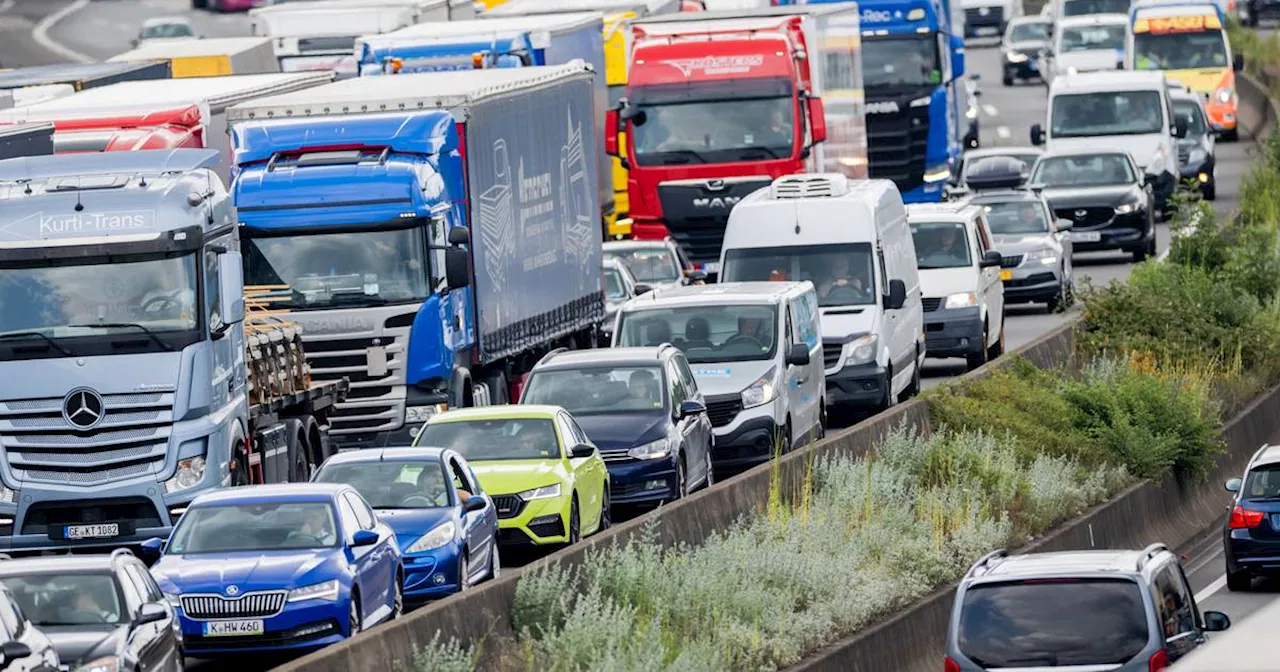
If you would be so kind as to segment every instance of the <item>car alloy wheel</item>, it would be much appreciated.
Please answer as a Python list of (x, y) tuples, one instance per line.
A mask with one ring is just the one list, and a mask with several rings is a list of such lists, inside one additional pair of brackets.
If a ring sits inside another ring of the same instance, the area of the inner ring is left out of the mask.
[(611, 506), (609, 486), (606, 482), (602, 498), (602, 507), (597, 531), (603, 531), (611, 528)]
[(403, 579), (400, 572), (398, 570), (395, 581), (392, 608), (392, 613), (389, 620), (394, 620), (399, 618), (404, 612)]
[(575, 495), (572, 501), (571, 506), (569, 525), (568, 543), (571, 545), (577, 543), (580, 539), (580, 522), (578, 501)]
[(490, 573), (490, 577), (493, 581), (499, 579), (501, 574), (501, 568), (500, 555), (496, 539), (491, 544)]
[(358, 594), (353, 592), (349, 604), (349, 636), (353, 636), (362, 631), (362, 622), (361, 611)]
[(469, 581), (470, 573), (467, 559), (468, 549), (464, 548), (459, 554), (458, 565), (458, 591), (463, 592), (469, 588)]
[(710, 446), (706, 452), (707, 457), (706, 460), (706, 476), (705, 487), (708, 488), (712, 487), (715, 483), (714, 467), (712, 453)]

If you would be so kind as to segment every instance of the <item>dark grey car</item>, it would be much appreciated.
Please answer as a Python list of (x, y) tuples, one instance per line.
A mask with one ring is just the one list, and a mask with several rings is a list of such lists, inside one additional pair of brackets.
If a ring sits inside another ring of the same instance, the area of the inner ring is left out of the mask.
[(946, 645), (946, 672), (977, 672), (1000, 669), (1093, 672), (1147, 672), (1163, 669), (1206, 641), (1205, 632), (1224, 630), (1231, 624), (1225, 613), (1199, 610), (1178, 559), (1164, 544), (1153, 544), (1140, 551), (1114, 550), (1057, 552), (1009, 556), (1003, 549), (983, 557), (969, 570), (957, 588)]

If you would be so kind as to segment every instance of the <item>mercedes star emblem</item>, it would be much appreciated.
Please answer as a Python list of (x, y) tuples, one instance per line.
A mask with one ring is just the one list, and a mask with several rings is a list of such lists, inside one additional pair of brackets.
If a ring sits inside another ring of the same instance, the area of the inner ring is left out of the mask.
[(235, 585), (228, 585), (225, 590), (226, 594), (230, 596), (236, 596), (239, 592), (239, 588)]
[(76, 429), (91, 430), (102, 422), (104, 415), (104, 401), (100, 394), (90, 388), (78, 388), (73, 390), (65, 397), (63, 407), (63, 416), (66, 422)]

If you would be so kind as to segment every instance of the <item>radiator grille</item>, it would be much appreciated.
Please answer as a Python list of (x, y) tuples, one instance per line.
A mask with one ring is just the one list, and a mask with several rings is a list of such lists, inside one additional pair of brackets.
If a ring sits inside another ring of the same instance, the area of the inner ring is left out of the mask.
[(263, 618), (273, 616), (282, 610), (286, 597), (286, 591), (252, 592), (235, 598), (229, 598), (218, 595), (198, 595), (182, 596), (181, 601), (184, 613), (188, 618), (204, 620), (211, 619), (250, 618)]

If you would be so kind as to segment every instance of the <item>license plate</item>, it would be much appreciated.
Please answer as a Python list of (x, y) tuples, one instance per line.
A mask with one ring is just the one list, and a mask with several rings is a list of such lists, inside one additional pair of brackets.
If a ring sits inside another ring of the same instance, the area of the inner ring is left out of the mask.
[(252, 636), (265, 634), (264, 621), (260, 620), (239, 620), (208, 622), (204, 623), (203, 634), (209, 637), (234, 636)]
[(109, 524), (73, 525), (64, 527), (64, 537), (69, 540), (82, 539), (87, 539), (110, 538), (120, 536), (119, 524), (113, 523)]
[(1007, 281), (1012, 279), (1013, 274), (1011, 270), (1000, 270), (1000, 279), (1003, 281)]
[(709, 274), (718, 273), (720, 269), (720, 264), (717, 262), (711, 262), (709, 263), (701, 264), (699, 269)]
[(1101, 239), (1101, 234), (1098, 232), (1071, 232), (1071, 239), (1075, 242), (1099, 242)]
[(999, 27), (979, 27), (976, 33), (979, 36), (994, 36), (1000, 34)]
[(369, 376), (378, 377), (385, 376), (388, 371), (388, 360), (386, 348), (381, 346), (374, 346), (368, 348), (366, 352), (366, 363)]

